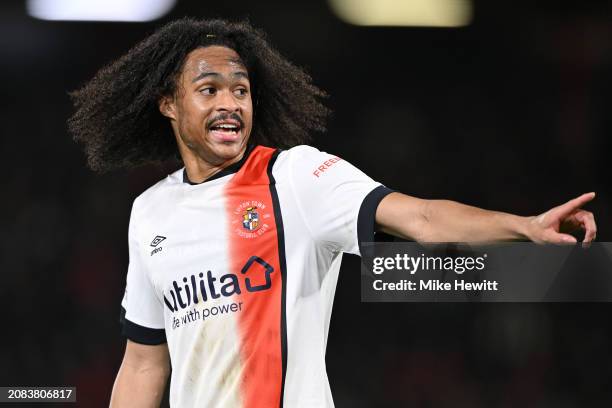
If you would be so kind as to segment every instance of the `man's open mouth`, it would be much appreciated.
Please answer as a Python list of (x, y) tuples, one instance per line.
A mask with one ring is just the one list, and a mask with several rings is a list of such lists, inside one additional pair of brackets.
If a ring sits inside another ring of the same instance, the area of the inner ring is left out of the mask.
[(216, 131), (225, 133), (231, 135), (238, 133), (241, 129), (241, 125), (239, 123), (232, 121), (221, 121), (215, 123), (208, 128), (212, 131)]

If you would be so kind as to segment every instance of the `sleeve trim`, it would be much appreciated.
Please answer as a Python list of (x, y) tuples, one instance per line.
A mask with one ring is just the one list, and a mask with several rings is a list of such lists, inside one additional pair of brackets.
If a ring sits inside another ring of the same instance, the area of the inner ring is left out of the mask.
[(121, 334), (125, 337), (137, 343), (148, 345), (159, 345), (167, 342), (165, 331), (165, 329), (154, 329), (142, 326), (130, 321), (125, 317), (126, 311), (124, 307), (121, 307), (120, 322), (122, 326)]
[(363, 242), (374, 242), (375, 226), (375, 217), (377, 208), (382, 199), (394, 191), (382, 185), (380, 185), (371, 191), (364, 199), (360, 207), (358, 216), (357, 227), (358, 241), (360, 253), (362, 257), (364, 256), (363, 249)]

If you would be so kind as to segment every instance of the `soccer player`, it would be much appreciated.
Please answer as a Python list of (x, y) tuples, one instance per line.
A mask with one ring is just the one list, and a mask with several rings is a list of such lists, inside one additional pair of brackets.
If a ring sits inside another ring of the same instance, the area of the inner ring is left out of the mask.
[(325, 351), (332, 304), (342, 253), (360, 254), (360, 243), (372, 241), (375, 230), (422, 242), (490, 241), (523, 239), (553, 243), (576, 242), (568, 230), (585, 229), (585, 243), (594, 240), (596, 231), (593, 214), (580, 208), (594, 197), (593, 193), (583, 195), (533, 218), (483, 210), (446, 200), (424, 200), (389, 190), (340, 158), (302, 144), (312, 132), (324, 130), (327, 110), (320, 100), (324, 93), (312, 84), (310, 77), (275, 51), (260, 32), (245, 23), (183, 19), (164, 26), (105, 69), (72, 95), (77, 110), (68, 124), (76, 140), (84, 144), (90, 166), (96, 170), (135, 166), (179, 156), (184, 166), (153, 186), (134, 200), (129, 227), (129, 265), (121, 318), (128, 345), (111, 395), (111, 407), (158, 407), (172, 366), (170, 404), (175, 407), (333, 407), (325, 366)]

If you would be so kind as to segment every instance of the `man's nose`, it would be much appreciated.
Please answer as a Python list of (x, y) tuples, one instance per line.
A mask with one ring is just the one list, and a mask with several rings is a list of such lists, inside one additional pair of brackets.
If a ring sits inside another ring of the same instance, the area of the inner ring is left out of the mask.
[(231, 112), (240, 111), (240, 106), (237, 101), (232, 92), (228, 90), (225, 90), (218, 93), (218, 101), (217, 110)]

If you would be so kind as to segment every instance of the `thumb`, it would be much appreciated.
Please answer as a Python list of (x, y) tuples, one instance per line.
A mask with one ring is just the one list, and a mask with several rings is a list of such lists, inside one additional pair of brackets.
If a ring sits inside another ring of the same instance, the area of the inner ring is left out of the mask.
[(555, 232), (551, 232), (553, 233), (548, 234), (547, 239), (549, 242), (557, 244), (572, 244), (577, 242), (576, 238), (571, 235), (562, 233)]

